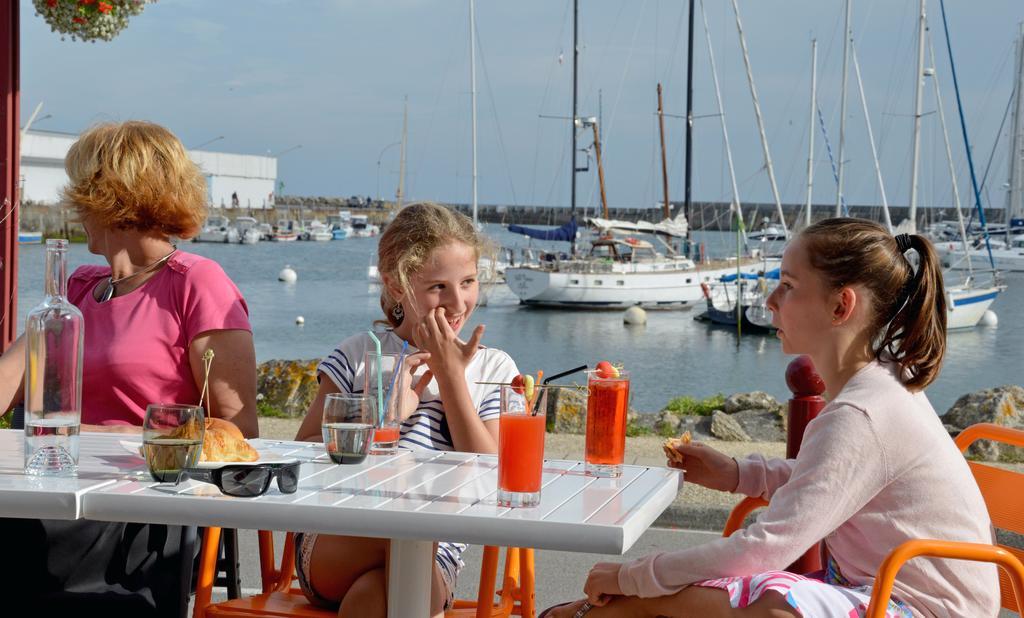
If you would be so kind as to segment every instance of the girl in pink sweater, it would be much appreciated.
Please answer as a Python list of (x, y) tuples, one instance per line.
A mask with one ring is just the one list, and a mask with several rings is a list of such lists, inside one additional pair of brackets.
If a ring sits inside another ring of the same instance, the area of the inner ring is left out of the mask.
[[(992, 528), (983, 499), (962, 456), (949, 437), (922, 390), (936, 378), (944, 356), (947, 308), (941, 271), (932, 245), (921, 235), (891, 235), (872, 221), (836, 218), (807, 227), (784, 251), (780, 283), (767, 301), (785, 353), (809, 355), (825, 383), (830, 403), (807, 428), (796, 460), (767, 459), (756, 455), (737, 461), (699, 443), (679, 447), (686, 480), (709, 488), (770, 499), (770, 505), (749, 528), (694, 548), (653, 554), (628, 563), (597, 563), (583, 586), (587, 599), (548, 610), (550, 618), (621, 616), (758, 616), (819, 618), (864, 616), (876, 571), (886, 555), (903, 541), (921, 537), (991, 544)], [(995, 565), (920, 557), (905, 564), (898, 574), (887, 615), (894, 617), (996, 616), (1000, 603)], [(829, 555), (824, 572), (805, 576), (782, 570), (820, 540)]]

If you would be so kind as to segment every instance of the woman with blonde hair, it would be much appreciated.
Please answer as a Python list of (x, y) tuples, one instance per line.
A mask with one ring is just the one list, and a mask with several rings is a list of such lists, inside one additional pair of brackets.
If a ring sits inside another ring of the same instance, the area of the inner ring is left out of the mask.
[[(405, 363), (403, 409), (399, 446), (407, 449), (491, 453), (497, 452), (499, 397), (497, 383), (508, 383), (518, 372), (514, 361), (504, 351), (479, 345), (485, 328), (478, 324), (466, 342), (458, 337), (474, 311), (479, 295), (478, 260), (486, 244), (467, 217), (435, 204), (420, 203), (404, 207), (380, 237), (377, 264), (382, 277), (381, 305), (388, 327), (378, 335), (383, 353), (399, 353), (407, 341), (409, 354)], [(296, 568), (303, 591), (313, 604), (338, 608), (338, 616), (384, 616), (386, 612), (386, 564), (390, 545), (383, 539), (297, 533)], [(297, 439), (320, 441), (324, 401), (329, 393), (362, 393), (365, 374), (364, 355), (376, 347), (365, 331), (346, 339), (318, 365), (319, 390), (298, 432)], [(442, 541), (435, 550), (430, 615), (439, 616), (451, 604), (465, 544)]]
[[(89, 252), (102, 256), (108, 264), (79, 266), (68, 279), (68, 299), (82, 311), (85, 326), (83, 364), (82, 431), (140, 432), (147, 404), (163, 402), (197, 403), (204, 380), (203, 354), (208, 350), (216, 352), (209, 376), (207, 414), (234, 422), (247, 437), (256, 437), (255, 354), (247, 307), (241, 293), (215, 261), (178, 250), (174, 241), (196, 235), (207, 215), (204, 177), (179, 140), (165, 128), (143, 121), (98, 124), (81, 134), (64, 159), (69, 182), (62, 193), (86, 230)], [(178, 528), (85, 522), (7, 520), (7, 538), (23, 551), (7, 547), (11, 555), (28, 556), (37, 569), (13, 569), (19, 599), (32, 599), (33, 609), (72, 606), (88, 598), (137, 609), (172, 606), (180, 601), (170, 591), (179, 589)], [(22, 400), (26, 346), (21, 336), (0, 359), (0, 405), (5, 411)]]

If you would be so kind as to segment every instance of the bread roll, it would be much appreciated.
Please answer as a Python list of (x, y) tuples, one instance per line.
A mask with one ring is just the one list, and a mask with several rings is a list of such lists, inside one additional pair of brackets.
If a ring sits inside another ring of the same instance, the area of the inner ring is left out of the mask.
[(670, 462), (677, 463), (681, 463), (684, 461), (684, 457), (675, 447), (688, 444), (693, 440), (690, 431), (686, 431), (678, 438), (673, 438), (666, 440), (663, 444), (663, 449)]
[(225, 462), (244, 462), (255, 461), (259, 458), (259, 454), (245, 439), (239, 428), (234, 423), (218, 418), (206, 418), (206, 426), (200, 461)]

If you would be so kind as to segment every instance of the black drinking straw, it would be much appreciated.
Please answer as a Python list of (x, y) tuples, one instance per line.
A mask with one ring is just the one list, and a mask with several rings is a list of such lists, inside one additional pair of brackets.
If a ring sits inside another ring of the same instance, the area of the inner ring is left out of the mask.
[(574, 368), (551, 376), (544, 379), (542, 383), (544, 385), (548, 385), (552, 381), (556, 379), (560, 378), (588, 369), (588, 365), (585, 364)]

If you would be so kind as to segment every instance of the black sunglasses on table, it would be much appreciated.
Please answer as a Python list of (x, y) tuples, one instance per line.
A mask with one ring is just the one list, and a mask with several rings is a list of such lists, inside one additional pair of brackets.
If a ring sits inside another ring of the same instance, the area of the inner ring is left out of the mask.
[(229, 464), (215, 468), (191, 468), (187, 470), (188, 477), (195, 480), (214, 484), (226, 495), (238, 497), (254, 497), (262, 495), (267, 492), (274, 477), (276, 477), (279, 490), (286, 495), (297, 491), (300, 461), (284, 463), (267, 463), (251, 465), (235, 465)]

